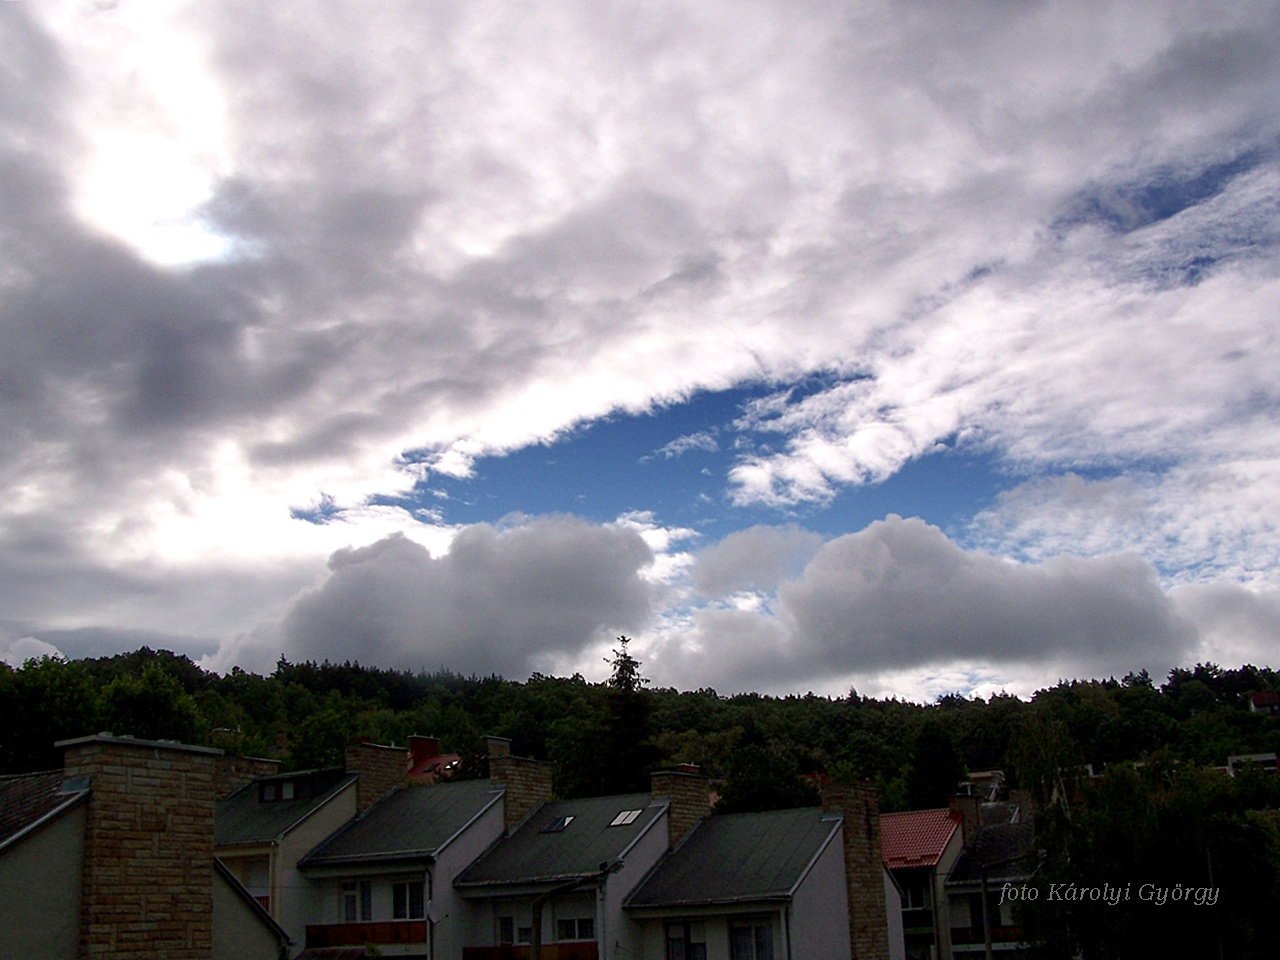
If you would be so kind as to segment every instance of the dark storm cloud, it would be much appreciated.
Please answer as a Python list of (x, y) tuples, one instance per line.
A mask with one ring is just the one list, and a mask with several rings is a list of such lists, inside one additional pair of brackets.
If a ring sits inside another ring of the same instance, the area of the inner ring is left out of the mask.
[(619, 632), (640, 630), (649, 619), (653, 588), (639, 576), (654, 556), (637, 533), (626, 528), (592, 526), (577, 519), (551, 517), (502, 531), (483, 524), (463, 529), (445, 556), (436, 557), (403, 536), (390, 537), (364, 548), (339, 551), (330, 560), (331, 574), (321, 587), (297, 599), (283, 622), (281, 638), (285, 653), (293, 659), (353, 659), (414, 669), (445, 667), (463, 672), (522, 674), (580, 654), (585, 646)]

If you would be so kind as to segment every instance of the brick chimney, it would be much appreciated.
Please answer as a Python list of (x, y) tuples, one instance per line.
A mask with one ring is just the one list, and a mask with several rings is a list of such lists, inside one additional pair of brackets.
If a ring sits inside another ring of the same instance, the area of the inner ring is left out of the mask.
[(213, 867), (215, 761), (222, 751), (167, 741), (144, 741), (105, 733), (56, 743), (63, 751), (66, 778), (88, 777), (90, 789), (85, 830), (79, 956), (203, 960), (212, 959)]
[(409, 735), (408, 741), (411, 767), (415, 767), (424, 761), (440, 756), (440, 743), (437, 737), (418, 735)]
[(280, 761), (276, 759), (245, 757), (220, 756), (216, 758), (214, 788), (216, 799), (225, 799), (259, 776), (269, 776), (278, 772)]
[(407, 783), (408, 751), (404, 748), (375, 744), (366, 739), (347, 745), (345, 752), (346, 770), (358, 774), (357, 789), (357, 814), (362, 813), (390, 790)]
[(948, 805), (953, 815), (959, 815), (961, 819), (962, 843), (967, 846), (973, 838), (980, 824), (981, 796), (975, 795), (958, 794), (949, 798)]
[(552, 763), (510, 755), (510, 739), (490, 736), (486, 738), (488, 749), (491, 785), (504, 787), (504, 826), (509, 833), (538, 807), (552, 799)]
[(888, 960), (889, 952), (886, 905), (884, 887), (878, 802), (874, 786), (868, 783), (853, 785), (827, 785), (822, 792), (822, 808), (824, 812), (837, 812), (843, 816), (843, 842), (852, 960)]
[(669, 803), (667, 815), (668, 845), (673, 848), (699, 820), (709, 815), (711, 811), (709, 784), (708, 778), (701, 774), (696, 764), (679, 764), (676, 769), (651, 773), (651, 794), (654, 800), (667, 799)]

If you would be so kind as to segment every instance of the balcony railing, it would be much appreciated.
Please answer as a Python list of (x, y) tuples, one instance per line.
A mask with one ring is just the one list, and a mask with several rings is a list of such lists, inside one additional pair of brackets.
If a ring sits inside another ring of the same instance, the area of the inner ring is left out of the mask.
[(396, 921), (310, 925), (306, 927), (306, 948), (315, 948), (347, 946), (357, 946), (365, 944), (425, 944), (427, 940), (427, 925), (425, 920), (411, 921)]
[[(598, 945), (591, 941), (544, 944), (541, 949), (541, 960), (599, 960)], [(531, 954), (529, 945), (504, 945), (485, 947), (463, 947), (463, 960), (530, 960)]]

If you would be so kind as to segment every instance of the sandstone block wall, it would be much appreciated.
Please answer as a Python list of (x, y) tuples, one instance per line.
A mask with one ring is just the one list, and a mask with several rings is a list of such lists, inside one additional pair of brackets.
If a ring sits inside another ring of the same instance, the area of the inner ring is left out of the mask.
[(174, 743), (138, 741), (101, 735), (63, 743), (65, 776), (91, 778), (85, 830), (80, 939), (82, 957), (110, 957), (125, 960), (212, 960), (213, 855), (215, 760), (220, 751)]
[(889, 952), (886, 906), (884, 888), (878, 801), (874, 786), (865, 783), (853, 785), (828, 785), (822, 792), (822, 807), (825, 812), (840, 812), (843, 817), (843, 837), (845, 869), (848, 900), (851, 952), (853, 960), (888, 960)]
[(710, 803), (709, 780), (696, 772), (696, 767), (689, 766), (685, 769), (655, 772), (651, 774), (651, 794), (655, 800), (666, 799), (670, 802), (667, 817), (668, 835), (668, 846), (673, 847), (699, 819), (709, 815), (711, 811)]
[(408, 749), (364, 742), (349, 744), (345, 752), (346, 769), (360, 774), (357, 784), (357, 813), (362, 813), (378, 799), (392, 789), (407, 784), (408, 762)]

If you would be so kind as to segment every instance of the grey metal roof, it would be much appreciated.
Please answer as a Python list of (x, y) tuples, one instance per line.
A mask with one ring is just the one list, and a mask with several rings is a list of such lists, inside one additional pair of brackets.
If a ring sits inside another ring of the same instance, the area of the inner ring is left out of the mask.
[(310, 867), (434, 856), (442, 846), (477, 816), (501, 798), (502, 793), (484, 779), (423, 786), (401, 787), (324, 841), (302, 859), (299, 866)]
[(842, 820), (836, 815), (824, 815), (818, 807), (787, 810), (714, 816), (703, 819), (678, 847), (665, 856), (624, 904), (627, 908), (685, 906), (788, 899), (824, 847), (838, 836)]
[[(550, 802), (540, 807), (510, 836), (499, 841), (488, 852), (459, 875), (454, 885), (461, 888), (494, 885), (547, 882), (597, 873), (603, 863), (620, 857), (666, 808), (665, 801), (654, 802), (648, 793)], [(630, 825), (609, 826), (621, 811), (638, 810), (642, 811)], [(573, 818), (561, 831), (542, 832), (549, 823), (563, 816)]]
[[(244, 786), (230, 797), (217, 802), (215, 809), (215, 845), (275, 842), (320, 806), (357, 779), (357, 775), (340, 769), (300, 771), (257, 778)], [(311, 798), (261, 802), (259, 798), (259, 783), (276, 782), (304, 777), (312, 778), (313, 789)]]
[(1000, 823), (982, 826), (958, 859), (947, 880), (948, 885), (979, 884), (981, 880), (982, 865), (986, 863), (988, 883), (1029, 877), (1037, 865), (1034, 819), (1027, 819), (1012, 823)]

